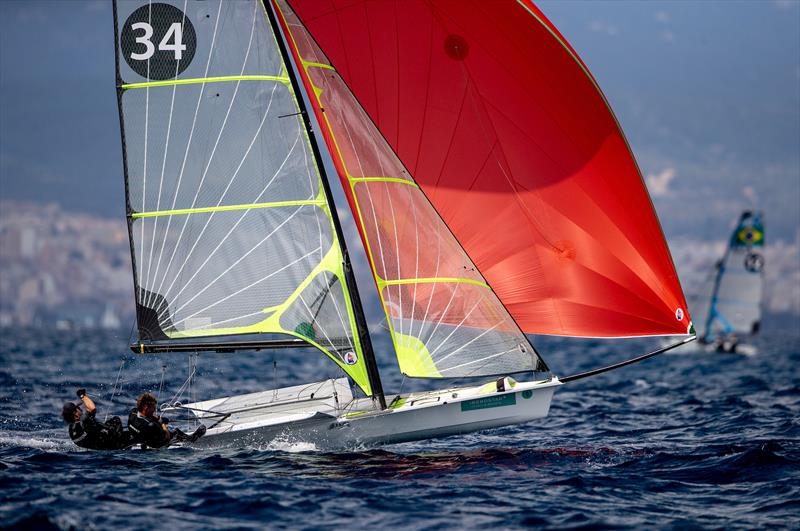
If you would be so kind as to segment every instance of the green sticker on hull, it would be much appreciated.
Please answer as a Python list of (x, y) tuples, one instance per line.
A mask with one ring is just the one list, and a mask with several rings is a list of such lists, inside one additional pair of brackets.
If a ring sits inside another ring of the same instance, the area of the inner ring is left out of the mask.
[(507, 406), (516, 404), (516, 393), (507, 394), (498, 396), (491, 396), (465, 401), (461, 403), (461, 411), (468, 411)]

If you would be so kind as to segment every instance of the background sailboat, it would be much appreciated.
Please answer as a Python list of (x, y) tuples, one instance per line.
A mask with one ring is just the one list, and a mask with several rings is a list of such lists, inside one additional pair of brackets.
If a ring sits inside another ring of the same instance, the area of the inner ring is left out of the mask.
[[(140, 338), (133, 349), (142, 352), (314, 347), (336, 363), (368, 399), (355, 399), (344, 379), (180, 406), (211, 425), (210, 436), (270, 438), (286, 430), (332, 444), (410, 440), (526, 421), (545, 416), (558, 382), (524, 333), (604, 337), (691, 334), (691, 322), (663, 235), (627, 142), (594, 79), (566, 41), (531, 2), (407, 2), (401, 11), (384, 2), (135, 2), (115, 3), (118, 89), (126, 181), (126, 194)], [(345, 241), (325, 169), (328, 160), (334, 167), (354, 217), (387, 320), (401, 373), (422, 378), (502, 377), (486, 385), (385, 398), (359, 297)], [(521, 384), (503, 376), (527, 372), (546, 375)]]
[(709, 346), (714, 350), (752, 354), (756, 353), (756, 346), (747, 343), (760, 331), (763, 291), (763, 270), (765, 263), (763, 252), (765, 240), (762, 212), (748, 210), (742, 213), (732, 233), (723, 257), (716, 263), (707, 283), (697, 300), (694, 313), (697, 319), (696, 326), (700, 342)]

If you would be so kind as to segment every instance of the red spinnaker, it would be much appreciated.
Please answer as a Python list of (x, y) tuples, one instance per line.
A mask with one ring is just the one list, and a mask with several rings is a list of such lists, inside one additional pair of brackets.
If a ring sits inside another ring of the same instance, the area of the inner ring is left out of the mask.
[(686, 334), (690, 319), (683, 294), (664, 237), (636, 163), (621, 130), (600, 89), (573, 49), (530, 1), (438, 0), (287, 0), (305, 26), (522, 329), (528, 333), (604, 337)]

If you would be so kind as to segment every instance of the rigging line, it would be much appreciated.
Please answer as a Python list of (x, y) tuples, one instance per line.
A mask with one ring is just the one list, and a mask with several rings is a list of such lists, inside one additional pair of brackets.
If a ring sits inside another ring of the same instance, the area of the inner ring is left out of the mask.
[[(304, 207), (300, 206), (282, 222), (261, 240), (212, 280), (208, 283), (180, 306), (174, 309), (174, 314), (176, 314), (199, 296), (230, 271), (271, 237), (294, 217)], [(211, 252), (204, 262), (200, 265), (192, 276), (185, 284), (184, 288), (189, 285), (199, 272), (216, 252), (222, 244), (222, 241), (216, 248)], [(223, 240), (224, 241), (249, 211), (245, 211)], [(182, 293), (183, 289), (176, 296), (178, 296)], [(164, 314), (162, 313), (159, 318)]]
[(316, 320), (323, 305), (325, 300), (331, 292), (332, 285), (339, 279), (335, 275), (331, 275), (331, 279), (327, 281), (327, 285), (325, 287), (314, 299), (311, 303), (312, 307), (316, 306), (318, 308), (314, 311), (314, 315), (312, 316), (312, 320)]
[[(123, 366), (126, 358), (122, 357), (120, 365), (116, 379), (114, 384), (109, 402), (113, 403), (114, 397), (116, 393), (117, 387), (119, 383)], [(107, 411), (104, 418), (104, 423), (108, 418), (109, 412)]]
[(169, 407), (174, 407), (174, 404), (176, 404), (178, 398), (183, 394), (186, 389), (190, 384), (190, 381), (193, 377), (196, 371), (196, 367), (191, 367), (190, 374), (173, 396), (168, 402), (162, 402), (163, 406), (169, 404)]
[[(210, 223), (214, 216), (214, 212), (212, 211), (189, 251), (185, 256), (183, 262), (179, 268), (170, 284), (163, 294), (165, 296), (170, 293), (175, 283), (179, 278), (181, 273), (189, 261), (190, 257), (201, 240), (202, 236)], [(230, 185), (236, 177), (256, 141), (260, 135), (261, 130), (267, 118), (272, 101), (270, 97), (270, 101), (263, 117), (243, 157), (230, 180), (228, 187), (221, 197), (216, 206), (219, 207)], [(268, 186), (272, 183), (282, 169), (294, 149), (294, 145), (292, 149), (288, 154), (269, 182), (262, 191), (255, 199), (254, 203), (258, 202)], [(199, 268), (189, 280), (185, 282), (183, 288), (172, 298), (176, 298), (181, 294), (188, 284), (199, 272)], [(236, 223), (233, 228), (237, 226), (250, 210), (245, 210)], [(218, 245), (217, 249), (225, 242), (231, 231), (228, 233)], [(207, 263), (211, 256), (210, 254), (201, 266), (201, 268)], [(189, 216), (186, 217), (183, 228), (185, 229)], [(275, 89), (276, 85), (273, 89), (273, 95)]]
[[(171, 134), (171, 125), (173, 117), (175, 96), (176, 95), (177, 85), (173, 85), (165, 144), (158, 192), (156, 210), (160, 210), (160, 203), (162, 195), (165, 170)], [(153, 225), (153, 236), (151, 242), (147, 270), (146, 285), (150, 286), (150, 274), (153, 255), (153, 249), (156, 237), (158, 222), (157, 218)], [(184, 0), (181, 28), (185, 24), (187, 0)], [(179, 74), (181, 58), (177, 60), (175, 70), (175, 79)], [(158, 266), (160, 262), (160, 255), (157, 264), (156, 269), (153, 275), (154, 279), (158, 277)], [(162, 253), (166, 238), (163, 238), (161, 247)], [(147, 302), (152, 302), (154, 295)]]
[[(175, 325), (179, 324), (203, 312), (208, 310), (238, 294), (278, 274), (303, 260), (307, 258), (317, 251), (316, 248), (305, 255), (300, 257), (277, 270), (270, 273), (266, 276), (242, 288), (211, 304), (180, 320), (173, 323)], [(229, 269), (223, 272), (220, 276), (224, 275), (230, 268), (235, 267), (236, 264), (232, 264)], [(258, 243), (250, 252), (263, 243), (263, 241)], [(176, 313), (184, 307), (182, 306), (174, 311)], [(204, 326), (198, 328), (206, 328)], [(186, 303), (191, 302), (191, 300)]]
[(593, 376), (645, 360), (649, 358), (668, 351), (680, 346), (696, 340), (697, 336), (693, 335), (676, 343), (661, 348), (648, 353), (619, 363), (596, 369), (564, 377), (558, 379), (563, 383), (565, 383)]
[[(456, 349), (439, 359), (435, 361), (437, 365), (442, 362), (446, 359), (458, 352), (479, 339), (499, 326), (500, 326), (501, 322), (499, 322), (491, 327), (483, 331), (483, 332)], [(433, 353), (431, 353), (431, 358), (433, 357)]]
[[(172, 203), (171, 210), (174, 210), (181, 184), (193, 138), (200, 106), (205, 88), (205, 83), (203, 83), (200, 89), (188, 138), (185, 151), (177, 181)], [(222, 5), (220, 1), (217, 13), (206, 65), (204, 72), (204, 77), (207, 77), (209, 72), (211, 59), (213, 54)], [(179, 245), (175, 245), (169, 262), (165, 271), (168, 271)], [(181, 238), (188, 220), (188, 216), (184, 221), (184, 225), (178, 237), (179, 242)], [(157, 293), (163, 285), (163, 279), (158, 289), (152, 292)], [(168, 232), (171, 219), (169, 219), (165, 233)], [(147, 211), (143, 204), (142, 211)]]
[(433, 356), (450, 338), (454, 333), (460, 329), (462, 325), (470, 316), (483, 300), (483, 297), (479, 297), (471, 309), (467, 312), (459, 323), (453, 329), (447, 337), (438, 344), (436, 348), (430, 352), (431, 359)]
[(158, 392), (157, 397), (160, 398), (163, 388), (164, 381), (166, 369), (167, 367), (165, 363), (162, 367), (160, 383)]

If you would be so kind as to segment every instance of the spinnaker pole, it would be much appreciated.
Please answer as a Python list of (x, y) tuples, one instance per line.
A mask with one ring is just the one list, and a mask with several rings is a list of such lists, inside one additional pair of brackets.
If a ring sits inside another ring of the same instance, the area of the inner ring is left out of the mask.
[(386, 409), (386, 402), (372, 344), (354, 276), (342, 229), (335, 205), (322, 158), (305, 103), (300, 85), (297, 80), (293, 66), (294, 62), (286, 44), (285, 38), (276, 17), (275, 13), (269, 0), (261, 0), (264, 7), (284, 62), (287, 66), (287, 74), (294, 90), (311, 146), (314, 157), (322, 176), (321, 180), (328, 203), (331, 207), (331, 217), (343, 257), (343, 266), (346, 286), (352, 302), (353, 311), (359, 340), (365, 360), (366, 369), (373, 395), (373, 399), (377, 399), (381, 409)]

